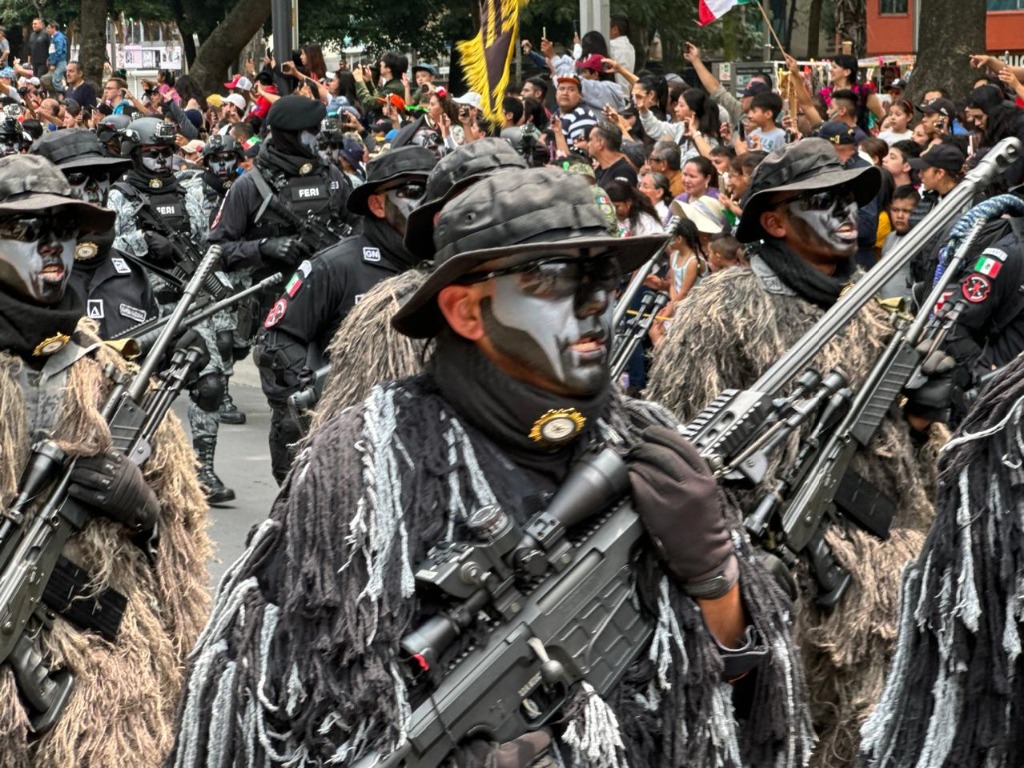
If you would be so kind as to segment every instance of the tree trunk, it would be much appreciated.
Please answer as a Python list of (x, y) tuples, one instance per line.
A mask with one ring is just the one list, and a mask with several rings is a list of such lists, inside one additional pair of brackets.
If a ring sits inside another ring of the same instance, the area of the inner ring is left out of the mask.
[(232, 10), (203, 43), (196, 54), (195, 61), (189, 72), (190, 76), (208, 93), (218, 91), (224, 81), (229, 68), (236, 63), (240, 52), (271, 15), (271, 0), (239, 0)]
[[(106, 26), (108, 10), (108, 0), (81, 0), (78, 28), (80, 46), (78, 59), (83, 68), (85, 79), (95, 85), (98, 91), (103, 87), (103, 65), (108, 56), (106, 32)], [(111, 62), (112, 69), (116, 69), (116, 62)]]
[(823, 0), (811, 0), (809, 15), (807, 57), (809, 59), (815, 59), (819, 58), (819, 42), (821, 31), (821, 20)]
[[(914, 0), (920, 10), (919, 40), (922, 41), (910, 82), (908, 96), (916, 105), (926, 91), (944, 88), (956, 99), (965, 97), (978, 73), (969, 67), (969, 54), (986, 51), (986, 3), (957, 0)], [(953, 18), (957, 23), (950, 23)]]

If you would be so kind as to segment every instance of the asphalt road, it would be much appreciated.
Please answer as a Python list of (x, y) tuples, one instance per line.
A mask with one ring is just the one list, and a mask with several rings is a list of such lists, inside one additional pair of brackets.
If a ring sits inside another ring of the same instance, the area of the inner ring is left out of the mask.
[[(237, 364), (230, 386), (232, 396), (237, 406), (247, 414), (247, 424), (238, 426), (220, 424), (215, 462), (215, 470), (223, 482), (235, 491), (236, 499), (227, 505), (209, 509), (212, 522), (211, 535), (215, 544), (215, 554), (210, 564), (211, 586), (215, 586), (226, 569), (243, 553), (247, 537), (252, 527), (265, 519), (277, 494), (278, 487), (271, 473), (267, 439), (270, 421), (270, 411), (259, 385), (258, 373), (250, 358)], [(175, 403), (174, 409), (188, 431), (187, 407), (188, 395), (184, 392)]]

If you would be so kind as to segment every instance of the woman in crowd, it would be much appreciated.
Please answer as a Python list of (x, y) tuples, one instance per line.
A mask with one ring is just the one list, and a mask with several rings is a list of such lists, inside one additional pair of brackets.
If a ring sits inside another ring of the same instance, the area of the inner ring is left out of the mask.
[(322, 81), (326, 79), (326, 74), (327, 68), (321, 48), (318, 44), (312, 43), (308, 43), (303, 45), (300, 51), (300, 61), (301, 65), (300, 70), (312, 78), (318, 81)]
[(638, 183), (638, 190), (647, 197), (653, 206), (657, 217), (661, 222), (666, 222), (669, 216), (668, 202), (671, 198), (670, 185), (668, 179), (664, 174), (653, 171), (648, 171), (641, 176)]
[(605, 190), (615, 209), (619, 233), (623, 237), (628, 237), (658, 234), (664, 230), (650, 199), (636, 188), (621, 180), (615, 180), (605, 185)]
[(819, 92), (828, 106), (831, 101), (831, 94), (836, 91), (850, 89), (858, 96), (858, 126), (866, 133), (871, 133), (872, 128), (883, 120), (885, 115), (883, 106), (873, 87), (867, 83), (858, 83), (859, 65), (856, 56), (842, 54), (833, 58), (829, 72), (829, 86)]
[(718, 187), (718, 175), (714, 166), (708, 158), (701, 156), (696, 156), (686, 161), (682, 168), (683, 184), (684, 192), (675, 199), (681, 202), (689, 202), (694, 201), (704, 196), (719, 197), (720, 193)]

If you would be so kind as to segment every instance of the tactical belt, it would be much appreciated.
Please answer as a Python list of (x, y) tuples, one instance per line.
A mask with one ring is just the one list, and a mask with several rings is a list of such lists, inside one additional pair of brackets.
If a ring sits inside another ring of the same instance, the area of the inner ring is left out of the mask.
[(114, 589), (105, 589), (95, 595), (85, 588), (91, 579), (88, 572), (61, 556), (58, 561), (43, 595), (43, 603), (50, 609), (81, 629), (95, 631), (112, 644), (116, 641), (119, 627), (127, 606), (127, 598)]

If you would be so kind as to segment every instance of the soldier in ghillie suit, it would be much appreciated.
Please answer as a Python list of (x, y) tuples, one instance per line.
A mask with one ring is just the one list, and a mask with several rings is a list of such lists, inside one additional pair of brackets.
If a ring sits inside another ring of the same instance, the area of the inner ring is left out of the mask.
[[(808, 138), (767, 157), (755, 172), (737, 236), (745, 243), (764, 241), (753, 249), (750, 269), (731, 269), (712, 276), (681, 303), (666, 338), (658, 348), (647, 395), (685, 421), (690, 420), (726, 388), (747, 388), (794, 344), (839, 298), (843, 288), (855, 278), (857, 206), (876, 195), (880, 180), (876, 168), (844, 170), (826, 141)], [(884, 542), (856, 528), (832, 527), (826, 537), (841, 565), (852, 574), (852, 583), (839, 605), (830, 613), (816, 606), (811, 578), (803, 579), (797, 633), (803, 651), (814, 720), (819, 737), (815, 763), (822, 766), (852, 765), (857, 756), (860, 724), (878, 701), (894, 645), (900, 572), (917, 553), (932, 516), (935, 446), (945, 429), (931, 424), (923, 393), (919, 411), (907, 406), (920, 430), (915, 430), (905, 413), (895, 409), (882, 424), (870, 450), (854, 458), (853, 469), (882, 493), (891, 496), (896, 508), (890, 540)], [(887, 344), (893, 328), (884, 307), (870, 303), (819, 355), (815, 364), (822, 374), (839, 365), (857, 388)], [(795, 458), (798, 438), (794, 438), (774, 468), (784, 467)]]
[[(729, 525), (727, 506), (706, 465), (663, 409), (617, 396), (608, 375), (611, 297), (622, 271), (638, 268), (661, 243), (661, 237), (612, 239), (586, 182), (549, 168), (500, 172), (445, 205), (435, 225), (435, 269), (395, 316), (395, 328), (410, 337), (436, 340), (423, 375), (375, 387), (365, 401), (322, 422), (299, 454), (270, 515), (223, 582), (210, 623), (195, 651), (173, 766), (355, 763), (360, 757), (394, 751), (405, 735), (413, 708), (429, 700), (431, 685), (404, 674), (400, 639), (438, 612), (438, 604), (417, 588), (412, 570), (440, 540), (468, 542), (467, 516), (485, 505), (498, 505), (521, 524), (546, 503), (537, 494), (555, 492), (587, 447), (609, 447), (623, 455), (630, 475), (632, 507), (646, 530), (630, 567), (653, 639), (604, 696), (573, 685), (557, 723), (498, 745), (480, 737), (451, 745), (461, 766), (531, 766), (540, 752), (557, 750), (572, 767), (803, 765), (810, 750), (801, 668), (788, 631), (790, 604)], [(437, 660), (441, 670), (488, 629), (475, 624)], [(748, 672), (733, 689), (723, 683), (723, 671)]]
[(207, 561), (210, 554), (205, 503), (194, 472), (194, 457), (176, 417), (168, 415), (153, 440), (154, 452), (142, 470), (111, 449), (111, 435), (100, 409), (113, 383), (102, 373), (105, 365), (124, 372), (128, 364), (100, 341), (77, 293), (66, 290), (76, 238), (113, 227), (113, 213), (73, 198), (67, 180), (51, 162), (37, 156), (13, 156), (0, 160), (0, 510), (8, 509), (16, 495), (20, 475), (35, 441), (47, 435), (72, 457), (80, 457), (71, 478), (70, 495), (96, 515), (64, 547), (63, 555), (82, 571), (59, 569), (74, 580), (78, 604), (99, 600), (102, 620), (119, 606), (107, 591), (114, 590), (127, 600), (116, 636), (106, 640), (109, 623), (100, 628), (70, 622), (65, 609), (44, 601), (57, 612), (52, 628), (42, 630), (33, 645), (51, 670), (69, 670), (75, 679), (66, 708), (54, 727), (43, 735), (30, 732), (30, 719), (38, 713), (22, 698), (9, 665), (0, 665), (0, 761), (7, 768), (106, 768), (119, 765), (160, 766), (171, 746), (173, 721), (183, 681), (185, 656), (197, 638), (209, 608)]
[(944, 450), (934, 522), (919, 557), (904, 573), (897, 649), (881, 701), (863, 728), (863, 751), (871, 768), (980, 766), (1006, 768), (1024, 764), (1024, 657), (1020, 653), (1024, 631), (1021, 596), (1024, 579), (1024, 538), (1021, 527), (1024, 479), (1024, 434), (1021, 417), (1024, 406), (1024, 356), (1020, 356), (987, 386)]

